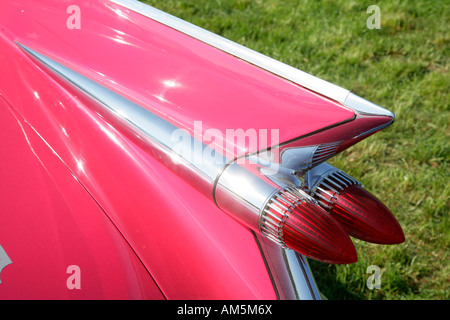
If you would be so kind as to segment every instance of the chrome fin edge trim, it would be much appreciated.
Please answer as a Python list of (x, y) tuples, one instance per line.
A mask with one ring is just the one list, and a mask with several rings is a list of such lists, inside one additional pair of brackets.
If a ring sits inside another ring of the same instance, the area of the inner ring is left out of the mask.
[(253, 234), (265, 263), (274, 288), (278, 300), (322, 300), (322, 298), (310, 266), (306, 257), (290, 249), (282, 248), (271, 240), (264, 237), (253, 232)]
[(345, 101), (344, 105), (352, 109), (360, 114), (366, 115), (379, 116), (385, 116), (394, 119), (395, 117), (394, 113), (386, 109), (358, 96), (355, 94), (350, 92)]
[[(123, 121), (128, 123), (130, 129), (137, 130), (172, 154), (177, 156), (195, 169), (197, 173), (210, 180), (211, 182), (215, 180), (221, 171), (223, 166), (230, 161), (202, 142), (198, 141), (201, 148), (195, 148), (196, 143), (191, 143), (184, 145), (173, 139), (173, 133), (180, 129), (157, 115), (115, 92), (40, 53), (18, 42), (15, 43), (27, 53), (39, 61), (51, 71), (55, 73), (102, 105), (106, 111), (114, 114)], [(203, 155), (206, 152), (222, 157), (221, 161), (214, 162), (215, 158), (211, 157), (210, 161), (194, 161), (202, 158), (195, 153), (201, 151)]]
[(298, 69), (223, 37), (165, 12), (150, 6), (137, 0), (108, 0), (111, 2), (131, 10), (185, 34), (227, 53), (299, 85), (338, 102), (358, 113), (380, 116), (386, 116), (394, 118), (394, 114), (390, 111), (360, 97), (346, 89)]
[(216, 34), (200, 27), (136, 0), (108, 0), (114, 3), (138, 13), (192, 37), (209, 45), (261, 68), (313, 91), (343, 104), (345, 101), (350, 91), (281, 62)]

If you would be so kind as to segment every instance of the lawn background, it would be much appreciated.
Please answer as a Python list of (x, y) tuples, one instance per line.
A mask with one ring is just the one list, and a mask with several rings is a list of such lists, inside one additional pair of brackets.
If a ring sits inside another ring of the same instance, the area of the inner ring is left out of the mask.
[[(365, 187), (381, 199), (395, 214), (404, 230), (406, 239), (404, 244), (392, 246), (375, 245), (355, 240), (359, 261), (350, 265), (331, 265), (310, 261), (319, 289), (330, 299), (449, 299), (449, 226), (448, 222), (449, 202), (449, 94), (450, 89), (449, 70), (449, 58), (450, 4), (446, 1), (402, 1), (398, 0), (374, 1), (214, 0), (145, 0), (146, 3), (283, 62), (343, 87), (366, 99), (392, 110), (397, 118), (393, 125), (358, 144), (329, 161), (362, 181)], [(369, 275), (366, 268), (374, 264), (381, 268), (381, 288), (371, 290), (365, 285)], [(367, 13), (367, 7), (377, 5), (380, 9), (381, 29), (368, 29), (366, 21), (374, 13)]]

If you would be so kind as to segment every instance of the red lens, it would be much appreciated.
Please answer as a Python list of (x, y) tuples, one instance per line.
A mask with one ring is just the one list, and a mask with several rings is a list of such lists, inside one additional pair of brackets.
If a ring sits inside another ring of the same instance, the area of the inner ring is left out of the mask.
[(350, 238), (338, 223), (324, 210), (316, 204), (312, 202), (307, 201), (296, 205), (293, 211), (287, 216), (283, 231), (283, 235), (286, 246), (309, 257), (322, 262), (337, 264), (345, 264), (357, 262), (357, 256), (355, 248)]
[(404, 242), (405, 238), (402, 229), (396, 219), (388, 208), (369, 192), (359, 185), (351, 185), (334, 195), (332, 207), (330, 213), (344, 228), (348, 234), (356, 238), (369, 242), (381, 244), (396, 244)]

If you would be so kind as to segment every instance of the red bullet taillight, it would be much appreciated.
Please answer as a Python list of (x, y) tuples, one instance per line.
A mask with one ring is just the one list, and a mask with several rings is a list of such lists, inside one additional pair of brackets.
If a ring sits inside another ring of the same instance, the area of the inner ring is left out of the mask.
[(396, 219), (388, 208), (374, 196), (369, 192), (355, 179), (341, 171), (334, 171), (324, 176), (317, 185), (313, 196), (318, 200), (320, 205), (328, 211), (330, 215), (340, 223), (348, 234), (356, 238), (369, 242), (381, 244), (396, 244), (404, 242), (405, 238), (402, 229)]
[(328, 263), (342, 264), (347, 263), (353, 263), (357, 261), (357, 255), (352, 241), (340, 225), (324, 210), (319, 206), (315, 200), (301, 190), (294, 188), (287, 188), (276, 193), (268, 202), (263, 212), (261, 219), (261, 230), (264, 235), (278, 243), (284, 247), (290, 248), (313, 259)]

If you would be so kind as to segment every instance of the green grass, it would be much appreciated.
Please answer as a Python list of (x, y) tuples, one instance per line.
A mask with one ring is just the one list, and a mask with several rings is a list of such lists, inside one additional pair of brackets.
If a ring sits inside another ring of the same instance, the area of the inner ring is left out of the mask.
[[(404, 244), (392, 246), (382, 246), (355, 241), (359, 262), (349, 265), (330, 265), (311, 261), (319, 288), (330, 299), (448, 299), (449, 275), (449, 154), (449, 95), (450, 89), (449, 66), (449, 44), (450, 6), (444, 1), (412, 1), (390, 0), (376, 3), (372, 1), (290, 0), (175, 0), (157, 1), (144, 1), (151, 5), (302, 70), (341, 86), (365, 98), (391, 110), (396, 114), (396, 121), (392, 126), (363, 141), (330, 161), (363, 182), (365, 186), (391, 208), (405, 231), (406, 240)], [(365, 271), (369, 265), (378, 265), (382, 270), (381, 289), (369, 290), (365, 284), (369, 276)], [(381, 29), (367, 29), (366, 22), (371, 14), (366, 12), (368, 6), (377, 4), (381, 11)]]

